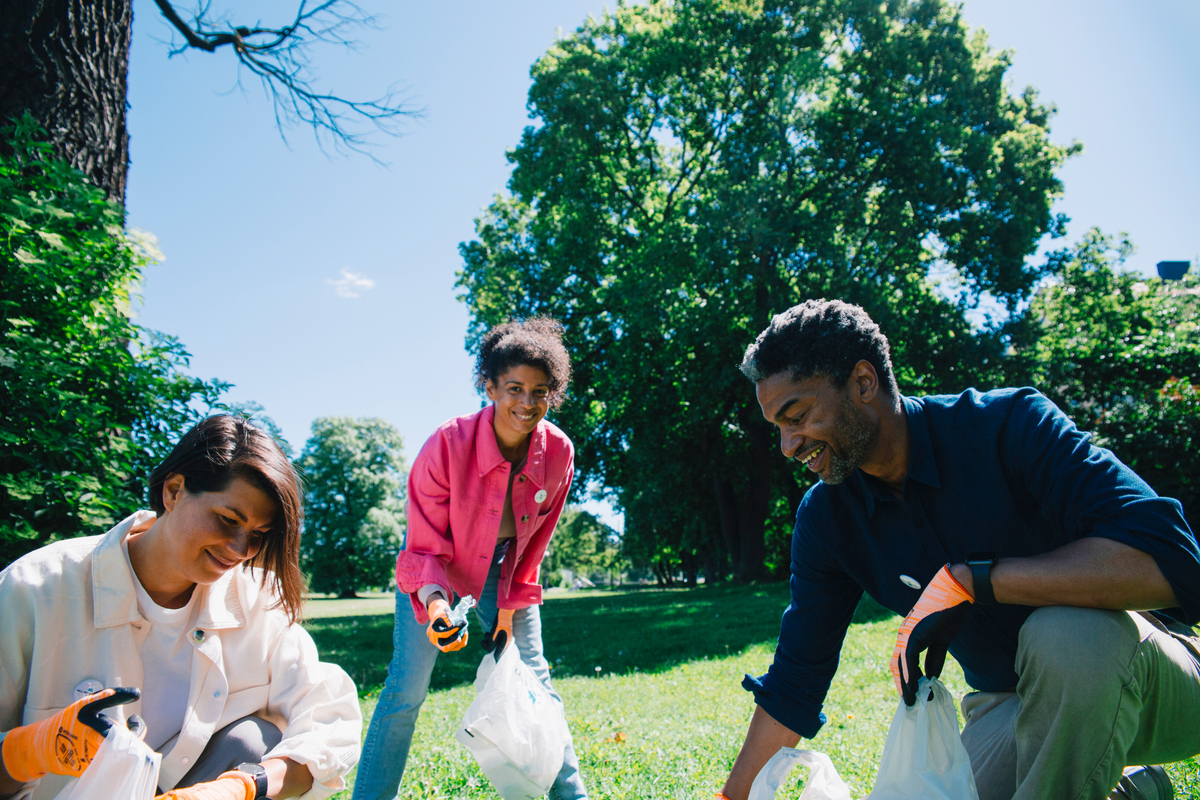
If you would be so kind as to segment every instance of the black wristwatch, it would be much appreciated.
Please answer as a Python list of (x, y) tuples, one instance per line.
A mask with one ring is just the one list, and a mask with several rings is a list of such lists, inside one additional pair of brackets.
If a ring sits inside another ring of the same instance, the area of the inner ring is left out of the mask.
[(242, 763), (236, 767), (236, 771), (239, 771), (248, 774), (254, 778), (256, 786), (255, 798), (258, 800), (267, 796), (268, 778), (265, 768), (261, 764), (253, 763)]
[(975, 603), (981, 605), (991, 605), (996, 603), (991, 580), (991, 572), (996, 560), (996, 555), (992, 553), (977, 553), (968, 556), (965, 562), (971, 570), (973, 583)]

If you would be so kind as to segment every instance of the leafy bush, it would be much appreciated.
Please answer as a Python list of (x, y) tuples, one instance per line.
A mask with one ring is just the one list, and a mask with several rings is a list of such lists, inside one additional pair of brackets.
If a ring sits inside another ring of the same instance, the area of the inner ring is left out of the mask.
[(137, 326), (129, 316), (142, 269), (158, 255), (151, 238), (125, 233), (123, 209), (86, 181), (82, 172), (54, 159), (29, 116), (4, 132), (0, 153), (0, 403), (0, 566), (55, 539), (98, 533), (144, 503), (144, 479), (180, 435), (215, 403), (227, 384), (199, 380), (181, 373), (190, 356), (176, 339)]

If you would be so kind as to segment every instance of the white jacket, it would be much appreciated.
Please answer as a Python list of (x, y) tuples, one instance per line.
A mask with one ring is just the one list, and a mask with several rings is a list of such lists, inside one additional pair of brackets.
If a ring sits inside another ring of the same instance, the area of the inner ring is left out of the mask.
[[(283, 609), (270, 610), (276, 595), (260, 586), (261, 572), (235, 568), (211, 586), (197, 586), (200, 615), (188, 639), (193, 648), (190, 689), (184, 725), (173, 749), (162, 759), (159, 786), (173, 789), (201, 753), (213, 733), (241, 717), (254, 714), (279, 726), (283, 739), (265, 758), (290, 758), (309, 767), (315, 782), (301, 800), (320, 800), (345, 787), (343, 779), (359, 758), (362, 721), (355, 685), (341, 667), (320, 661), (313, 639), (298, 625), (289, 623)], [(74, 701), (76, 687), (90, 679), (105, 687), (141, 687), (143, 675), (140, 648), (152, 624), (138, 613), (132, 575), (121, 545), (128, 533), (149, 529), (155, 519), (154, 513), (140, 510), (103, 535), (59, 541), (24, 556), (0, 573), (0, 731), (46, 719)], [(52, 798), (67, 780), (48, 775), (34, 792), (32, 785), (16, 797)], [(128, 715), (140, 712), (140, 701), (105, 711), (123, 724)]]

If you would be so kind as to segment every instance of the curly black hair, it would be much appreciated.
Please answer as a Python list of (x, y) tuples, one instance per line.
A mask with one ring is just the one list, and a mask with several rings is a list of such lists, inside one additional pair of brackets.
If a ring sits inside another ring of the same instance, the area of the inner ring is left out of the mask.
[(815, 376), (827, 376), (839, 387), (844, 386), (858, 361), (867, 360), (874, 368), (887, 395), (895, 400), (899, 394), (892, 367), (888, 340), (877, 325), (861, 307), (837, 300), (808, 300), (774, 316), (770, 324), (746, 350), (740, 369), (747, 378), (756, 383), (788, 370), (794, 380), (803, 380)]
[(492, 328), (483, 338), (475, 364), (475, 381), (477, 388), (483, 389), (488, 381), (498, 383), (500, 376), (512, 367), (526, 365), (542, 369), (549, 378), (549, 406), (558, 408), (564, 400), (571, 377), (570, 358), (563, 343), (564, 325), (551, 317), (534, 317), (511, 321)]

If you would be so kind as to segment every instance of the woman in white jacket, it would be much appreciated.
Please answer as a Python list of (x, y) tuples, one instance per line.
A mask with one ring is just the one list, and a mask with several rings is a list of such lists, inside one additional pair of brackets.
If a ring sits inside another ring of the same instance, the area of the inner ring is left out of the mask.
[(81, 706), (120, 687), (140, 687), (141, 698), (109, 709), (107, 715), (120, 725), (134, 712), (145, 720), (146, 743), (163, 754), (159, 784), (166, 797), (181, 800), (250, 800), (258, 797), (320, 799), (337, 792), (360, 755), (361, 716), (354, 684), (341, 668), (320, 661), (311, 637), (299, 625), (303, 586), (297, 558), (302, 514), (297, 478), (288, 460), (269, 436), (243, 419), (215, 415), (194, 426), (150, 477), (151, 511), (136, 512), (104, 535), (58, 541), (25, 556), (0, 573), (0, 730), (0, 798), (54, 798), (69, 777), (83, 772), (102, 737), (76, 720)]

